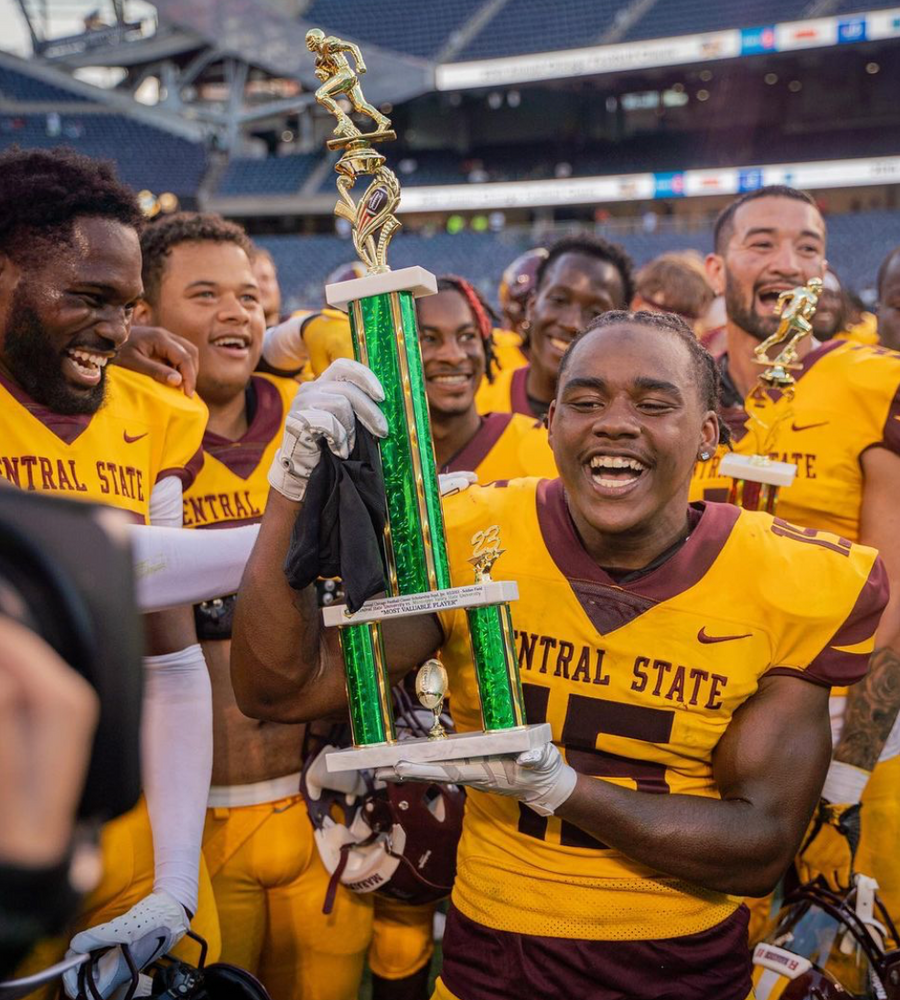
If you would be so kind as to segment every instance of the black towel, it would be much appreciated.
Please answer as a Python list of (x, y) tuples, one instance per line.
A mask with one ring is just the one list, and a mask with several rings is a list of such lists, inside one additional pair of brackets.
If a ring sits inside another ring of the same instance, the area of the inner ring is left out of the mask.
[(386, 515), (386, 505), (379, 453), (375, 438), (357, 421), (354, 448), (347, 460), (341, 460), (333, 454), (324, 441), (319, 442), (322, 456), (308, 483), (303, 508), (295, 523), (290, 547), (283, 567), (289, 583), (294, 589), (302, 590), (321, 577), (342, 577), (349, 611), (355, 612), (369, 599), (384, 591), (386, 575), (382, 544)]

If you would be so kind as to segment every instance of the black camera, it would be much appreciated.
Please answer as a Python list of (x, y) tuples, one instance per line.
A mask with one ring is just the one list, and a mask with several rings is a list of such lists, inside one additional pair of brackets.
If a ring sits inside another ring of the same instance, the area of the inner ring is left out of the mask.
[(101, 707), (85, 786), (78, 812), (78, 818), (102, 823), (131, 809), (140, 795), (139, 725), (141, 709), (143, 632), (134, 597), (133, 568), (125, 515), (109, 508), (0, 487), (0, 613), (20, 622), (43, 639), (96, 689)]

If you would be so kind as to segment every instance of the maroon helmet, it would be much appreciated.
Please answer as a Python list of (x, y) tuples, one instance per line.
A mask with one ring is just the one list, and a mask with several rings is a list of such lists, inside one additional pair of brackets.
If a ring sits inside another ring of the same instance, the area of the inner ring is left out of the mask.
[(545, 248), (534, 248), (516, 258), (504, 271), (498, 290), (498, 297), (501, 308), (507, 323), (516, 330), (525, 316), (526, 301), (534, 286), (538, 268), (549, 253)]
[(856, 875), (854, 888), (841, 895), (833, 893), (817, 882), (805, 884), (787, 895), (772, 932), (755, 948), (753, 956), (753, 980), (756, 1000), (888, 1000), (900, 1000), (900, 955), (894, 923), (876, 894), (877, 882), (867, 876)]
[[(372, 771), (327, 773), (323, 753), (343, 741), (331, 734), (333, 742), (306, 755), (301, 777), (301, 791), (305, 799), (319, 853), (332, 878), (324, 904), (325, 912), (330, 912), (338, 881), (357, 893), (374, 892), (412, 904), (423, 904), (448, 897), (456, 873), (456, 850), (461, 835), (465, 796), (458, 786), (418, 783), (392, 784), (374, 780)], [(394, 689), (398, 738), (426, 737), (434, 716), (414, 703), (402, 686)], [(453, 729), (449, 719), (442, 717), (445, 727)]]

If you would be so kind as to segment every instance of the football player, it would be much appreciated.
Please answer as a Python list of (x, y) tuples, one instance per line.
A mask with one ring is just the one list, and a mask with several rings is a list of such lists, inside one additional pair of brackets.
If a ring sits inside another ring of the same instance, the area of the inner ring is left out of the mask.
[[(827, 533), (805, 532), (725, 504), (687, 506), (692, 467), (718, 440), (716, 366), (688, 328), (674, 316), (611, 312), (566, 351), (549, 420), (550, 439), (562, 478), (473, 487), (444, 502), (453, 585), (469, 582), (474, 533), (492, 528), (505, 552), (491, 574), (519, 582), (520, 596), (513, 609), (528, 719), (551, 722), (554, 741), (523, 755), (441, 765), (398, 764), (394, 777), (461, 782), (470, 786), (437, 998), (552, 998), (567, 996), (743, 1000), (751, 995), (746, 912), (739, 897), (770, 890), (795, 851), (819, 795), (829, 753), (828, 687), (862, 678), (886, 596), (886, 574), (875, 552)], [(296, 723), (346, 705), (342, 660), (335, 634), (321, 628), (312, 592), (296, 597), (279, 571), (325, 431), (336, 454), (347, 455), (357, 421), (378, 436), (388, 432), (377, 402), (383, 390), (367, 368), (343, 360), (319, 380), (313, 406), (303, 386), (292, 405), (260, 534), (243, 579), (235, 620), (232, 671), (239, 706), (254, 716)], [(438, 648), (449, 671), (457, 725), (464, 732), (481, 726), (464, 611), (383, 624), (387, 660), (396, 679)]]
[[(482, 483), (525, 475), (555, 475), (555, 466), (547, 443), (546, 432), (532, 414), (526, 416), (509, 410), (481, 415), (475, 405), (479, 386), (498, 378), (492, 310), (475, 288), (463, 278), (448, 275), (438, 278), (438, 294), (419, 298), (416, 303), (424, 373), (437, 463), (440, 473), (474, 471)], [(292, 375), (302, 363), (303, 352), (308, 349), (316, 377), (338, 358), (354, 357), (348, 316), (336, 310), (325, 309), (322, 313), (296, 318), (267, 331), (263, 356), (269, 365)]]
[(838, 277), (832, 269), (827, 268), (823, 276), (823, 286), (812, 321), (813, 336), (821, 342), (836, 336), (847, 327), (848, 305), (843, 288)]
[[(862, 821), (862, 840), (854, 863), (859, 870), (876, 878), (889, 911), (900, 912), (900, 857), (895, 847), (900, 837), (900, 733), (891, 734), (900, 705), (900, 537), (895, 488), (900, 476), (900, 355), (885, 349), (834, 339), (822, 343), (808, 340), (799, 345), (802, 362), (788, 416), (778, 419), (784, 403), (775, 400), (760, 419), (775, 431), (771, 457), (798, 465), (795, 483), (779, 492), (778, 515), (809, 530), (824, 529), (880, 549), (892, 584), (893, 598), (879, 632), (866, 681), (847, 692), (838, 691), (832, 705), (836, 725), (833, 761), (823, 792), (823, 799), (797, 863), (803, 876), (825, 876), (832, 888), (848, 887)], [(752, 350), (778, 327), (775, 305), (779, 294), (825, 273), (826, 226), (811, 197), (789, 187), (769, 187), (741, 196), (722, 212), (715, 227), (715, 252), (706, 260), (712, 282), (726, 299), (728, 348), (720, 361), (723, 378), (723, 407), (739, 453), (755, 453), (761, 446), (743, 402), (760, 373)], [(728, 482), (718, 478), (715, 461), (698, 464), (693, 490), (695, 498), (725, 499)]]
[(878, 298), (878, 336), (881, 344), (892, 349), (900, 349), (900, 247), (896, 247), (886, 256), (879, 269), (877, 282)]
[[(272, 996), (284, 1000), (352, 1000), (356, 997), (371, 933), (371, 901), (338, 885), (333, 911), (327, 917), (322, 911), (330, 880), (314, 844), (313, 830), (299, 790), (304, 726), (252, 722), (236, 707), (229, 674), (230, 632), (234, 601), (233, 595), (198, 604), (194, 615), (212, 680), (214, 740), (213, 771), (203, 848), (219, 911), (223, 959), (258, 975)], [(166, 217), (146, 230), (142, 239), (144, 298), (136, 310), (136, 321), (169, 330), (193, 343), (199, 352), (197, 391), (210, 410), (203, 442), (205, 465), (184, 498), (184, 526), (199, 529), (220, 529), (259, 521), (268, 495), (267, 473), (280, 441), (284, 419), (298, 386), (296, 381), (253, 372), (260, 357), (265, 324), (260, 291), (251, 266), (249, 241), (241, 227), (210, 214), (185, 213)]]
[(621, 247), (598, 238), (580, 236), (562, 239), (552, 246), (538, 267), (526, 314), (529, 338), (529, 364), (523, 367), (502, 369), (492, 382), (483, 382), (475, 399), (480, 413), (514, 412), (543, 418), (554, 395), (558, 368), (563, 354), (575, 336), (595, 318), (608, 310), (625, 308), (633, 299), (632, 261)]
[[(143, 220), (134, 195), (117, 181), (109, 167), (65, 151), (11, 151), (0, 157), (0, 473), (15, 486), (100, 502), (125, 510), (138, 522), (180, 527), (183, 489), (190, 485), (200, 465), (205, 406), (178, 391), (111, 364), (127, 336), (142, 286), (138, 230)], [(98, 988), (105, 997), (131, 976), (120, 945), (128, 943), (135, 961), (142, 966), (177, 943), (191, 924), (217, 949), (217, 926), (211, 892), (198, 892), (198, 865), (212, 748), (210, 686), (189, 607), (146, 616), (147, 645), (142, 760), (145, 798), (133, 811), (107, 824), (102, 832), (103, 877), (82, 906), (71, 947), (76, 951), (110, 948), (100, 961)], [(26, 971), (44, 967), (61, 957), (58, 941), (32, 955)], [(74, 974), (65, 983), (74, 996)]]
[(420, 342), (436, 459), (440, 473), (474, 471), (481, 483), (527, 475), (556, 476), (555, 464), (547, 440), (546, 430), (534, 416), (508, 412), (480, 415), (475, 406), (476, 393), (483, 380), (497, 378), (493, 349), (492, 315), (489, 306), (469, 282), (456, 276), (444, 276), (438, 279), (438, 294), (417, 300)]

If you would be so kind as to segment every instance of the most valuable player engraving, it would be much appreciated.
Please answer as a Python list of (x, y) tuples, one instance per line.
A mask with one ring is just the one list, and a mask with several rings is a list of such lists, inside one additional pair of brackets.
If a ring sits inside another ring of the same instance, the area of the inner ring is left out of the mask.
[[(326, 36), (321, 29), (311, 29), (306, 35), (307, 47), (316, 54), (315, 74), (323, 83), (316, 93), (316, 100), (338, 119), (333, 138), (327, 142), (328, 149), (345, 149), (335, 166), (340, 201), (335, 206), (335, 214), (350, 222), (355, 250), (371, 274), (389, 271), (386, 259), (389, 242), (401, 225), (394, 214), (400, 199), (400, 188), (396, 176), (385, 164), (385, 157), (372, 148), (373, 143), (396, 139), (390, 120), (365, 99), (357, 74), (366, 73), (366, 67), (358, 47), (333, 36)], [(356, 112), (368, 116), (376, 125), (375, 132), (363, 133), (337, 103), (336, 96), (346, 97)], [(359, 176), (372, 176), (372, 180), (358, 203), (353, 200), (351, 192)], [(347, 53), (356, 61), (356, 71), (350, 66)]]
[[(755, 363), (765, 368), (747, 399), (748, 427), (756, 442), (756, 454), (747, 456), (730, 453), (723, 458), (719, 467), (719, 471), (734, 478), (729, 501), (748, 509), (775, 512), (778, 487), (791, 485), (797, 473), (797, 465), (771, 460), (780, 426), (794, 417), (792, 404), (796, 380), (792, 372), (801, 368), (798, 352), (799, 343), (813, 332), (811, 323), (823, 286), (822, 279), (814, 277), (806, 284), (780, 294), (775, 311), (781, 320), (775, 332), (754, 349)], [(774, 359), (769, 357), (769, 351), (782, 343), (782, 348)], [(776, 390), (778, 396), (774, 399), (770, 390)]]

